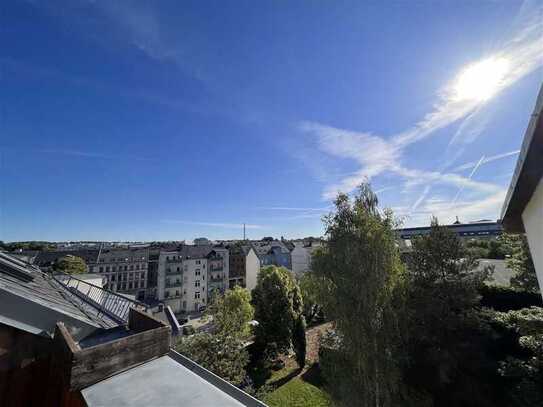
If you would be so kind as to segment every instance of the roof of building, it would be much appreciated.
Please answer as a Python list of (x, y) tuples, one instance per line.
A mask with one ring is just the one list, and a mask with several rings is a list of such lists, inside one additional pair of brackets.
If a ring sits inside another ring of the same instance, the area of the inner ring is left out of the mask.
[(543, 115), (541, 114), (543, 109), (543, 85), (542, 85), (537, 99), (535, 107), (527, 128), (510, 186), (507, 193), (501, 215), (503, 223), (507, 231), (514, 232), (524, 232), (524, 226), (522, 222), (521, 216), (526, 206), (530, 200), (543, 175)]
[(48, 266), (55, 262), (59, 259), (65, 256), (70, 255), (79, 257), (83, 259), (87, 263), (93, 263), (97, 262), (99, 251), (98, 249), (82, 249), (78, 250), (72, 250), (50, 251), (43, 251), (38, 254), (37, 255), (33, 263), (39, 266)]
[(56, 324), (59, 320), (64, 321), (75, 337), (79, 339), (97, 330), (117, 326), (117, 322), (89, 303), (84, 301), (78, 296), (73, 294), (61, 284), (49, 275), (41, 272), (38, 268), (0, 252), (0, 322), (34, 334), (49, 336), (53, 334)]
[(273, 253), (274, 249), (278, 249), (282, 253), (290, 253), (290, 251), (283, 242), (277, 240), (273, 241), (259, 241), (251, 242), (251, 244), (256, 253), (260, 257), (269, 254)]
[(88, 407), (111, 405), (144, 407), (155, 406), (178, 406), (189, 407), (216, 406), (233, 407), (244, 406), (265, 407), (265, 404), (255, 399), (234, 386), (176, 352), (172, 351), (168, 354), (113, 376), (80, 391)]

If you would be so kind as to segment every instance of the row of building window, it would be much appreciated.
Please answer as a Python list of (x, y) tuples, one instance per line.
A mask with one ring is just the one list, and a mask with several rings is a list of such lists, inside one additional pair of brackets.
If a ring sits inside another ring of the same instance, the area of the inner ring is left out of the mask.
[[(98, 267), (98, 271), (99, 273), (108, 272), (127, 271), (140, 270), (144, 270), (146, 269), (146, 265), (142, 264), (140, 268), (140, 264), (136, 264), (135, 266), (133, 265), (128, 266), (128, 265), (123, 266), (119, 266), (117, 270), (117, 266), (106, 266), (102, 266)], [(94, 267), (91, 271), (96, 272), (97, 267)]]
[(130, 262), (141, 261), (145, 261), (147, 260), (145, 256), (140, 257), (124, 258), (101, 258), (97, 261), (101, 263), (110, 262)]

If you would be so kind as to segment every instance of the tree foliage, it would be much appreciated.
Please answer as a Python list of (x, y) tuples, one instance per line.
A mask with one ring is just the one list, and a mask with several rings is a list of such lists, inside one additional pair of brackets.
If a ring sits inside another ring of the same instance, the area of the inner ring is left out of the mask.
[(242, 339), (246, 339), (250, 334), (250, 328), (249, 323), (253, 318), (254, 314), (254, 310), (251, 304), (251, 296), (248, 290), (237, 286), (232, 289), (227, 291), (224, 295), (217, 295), (213, 297), (213, 301), (208, 308), (207, 313), (212, 317), (215, 333), (224, 336), (229, 336)]
[(303, 313), (307, 322), (307, 323), (311, 323), (316, 315), (317, 315), (321, 308), (318, 302), (320, 283), (314, 273), (304, 273), (300, 278), (298, 282), (300, 289), (303, 301)]
[(220, 336), (208, 333), (198, 333), (187, 338), (182, 339), (177, 345), (176, 349), (181, 353), (193, 360), (224, 379), (235, 385), (241, 384), (246, 375), (245, 368), (248, 362), (249, 358), (247, 351), (243, 348), (243, 344), (236, 338), (229, 336)]
[(335, 211), (325, 218), (326, 245), (313, 256), (312, 272), (319, 283), (319, 302), (323, 305), (326, 315), (337, 324), (333, 342), (328, 344), (332, 356), (322, 361), (326, 380), (337, 401), (346, 406), (393, 406), (401, 404), (402, 387), (399, 365), (404, 356), (401, 347), (401, 326), (403, 303), (403, 269), (395, 242), (394, 228), (396, 224), (390, 211), (380, 212), (377, 199), (369, 186), (363, 184), (352, 202), (346, 194), (340, 194), (335, 201)]
[(249, 360), (249, 356), (245, 346), (245, 342), (250, 334), (248, 322), (253, 318), (254, 311), (250, 302), (251, 298), (249, 292), (245, 289), (238, 287), (228, 291), (223, 295), (216, 295), (207, 312), (212, 317), (214, 328), (213, 333), (200, 333), (181, 339), (177, 346), (178, 351), (235, 385), (240, 385), (246, 375), (246, 366)]
[(87, 269), (85, 261), (81, 257), (71, 255), (67, 255), (59, 259), (54, 265), (54, 270), (62, 272), (69, 274), (81, 274), (86, 273)]
[(257, 284), (252, 293), (255, 317), (259, 324), (256, 328), (256, 344), (263, 351), (267, 351), (272, 358), (278, 353), (283, 353), (289, 350), (292, 344), (293, 333), (297, 320), (301, 317), (303, 309), (303, 303), (299, 288), (290, 271), (282, 267), (268, 266), (261, 270), (257, 279)]
[(513, 270), (515, 274), (511, 279), (511, 286), (520, 289), (532, 292), (539, 292), (539, 287), (536, 274), (535, 269), (526, 238), (524, 235), (509, 235), (504, 236), (505, 241), (509, 248), (511, 256), (507, 261), (508, 267)]
[(303, 315), (299, 315), (295, 322), (292, 340), (297, 362), (300, 369), (305, 366), (306, 358), (306, 324), (305, 319)]
[(437, 219), (433, 219), (430, 234), (413, 240), (413, 251), (407, 260), (408, 270), (408, 333), (407, 348), (409, 355), (409, 360), (404, 369), (404, 375), (409, 385), (419, 393), (426, 394), (436, 405), (443, 406), (453, 405), (478, 406), (488, 405), (484, 394), (488, 389), (483, 385), (473, 388), (470, 382), (483, 372), (485, 352), (483, 348), (485, 325), (481, 320), (477, 310), (480, 288), (489, 276), (489, 269), (477, 270), (478, 263), (466, 250), (459, 238), (445, 227), (438, 226)]
[(510, 380), (509, 403), (515, 407), (543, 406), (543, 307), (531, 307), (520, 310), (516, 310), (505, 313), (497, 312), (494, 319), (499, 323), (518, 334), (518, 344), (523, 351), (515, 355), (509, 355), (501, 361), (499, 371), (502, 376)]

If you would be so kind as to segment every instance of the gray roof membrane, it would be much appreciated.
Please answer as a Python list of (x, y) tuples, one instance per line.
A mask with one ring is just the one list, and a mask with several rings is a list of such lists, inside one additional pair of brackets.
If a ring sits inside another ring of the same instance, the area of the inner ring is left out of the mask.
[[(143, 407), (157, 406), (166, 407), (209, 407), (266, 406), (225, 382), (219, 385), (210, 383), (204, 376), (195, 372), (172, 357), (168, 354), (97, 383), (80, 391), (88, 407), (111, 406), (120, 407), (124, 406)], [(239, 399), (228, 393), (241, 395)]]

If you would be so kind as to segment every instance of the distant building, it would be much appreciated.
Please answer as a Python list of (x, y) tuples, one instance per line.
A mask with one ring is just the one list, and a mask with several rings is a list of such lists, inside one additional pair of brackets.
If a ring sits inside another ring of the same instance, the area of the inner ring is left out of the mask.
[(321, 242), (317, 241), (292, 241), (293, 247), (291, 252), (292, 270), (296, 276), (300, 277), (302, 275), (306, 272), (310, 270), (311, 262), (311, 258), (314, 251), (318, 248), (322, 246)]
[[(463, 239), (478, 238), (495, 238), (503, 233), (503, 229), (500, 223), (485, 220), (476, 222), (465, 223), (461, 223), (457, 220), (456, 222), (450, 225), (443, 225), (445, 226), (459, 237)], [(400, 239), (409, 240), (417, 236), (427, 235), (431, 229), (430, 225), (423, 227), (417, 227), (397, 229)]]
[(200, 238), (195, 238), (193, 242), (195, 246), (202, 246), (211, 245), (212, 243), (209, 239), (202, 237)]
[(89, 265), (89, 271), (95, 273), (101, 274), (105, 279), (105, 288), (115, 292), (126, 293), (134, 296), (137, 300), (144, 300), (147, 286), (147, 273), (149, 254), (149, 249), (145, 248), (143, 249), (103, 249), (99, 251), (98, 257), (96, 263)]
[(280, 267), (284, 267), (292, 271), (292, 264), (290, 251), (284, 242), (276, 240), (270, 241), (268, 237), (267, 240), (251, 242), (252, 246), (260, 260), (260, 263), (262, 267), (270, 265), (274, 265)]
[(229, 264), (229, 254), (227, 249), (221, 246), (185, 245), (178, 250), (172, 251), (161, 251), (159, 256), (158, 267), (157, 296), (159, 301), (163, 301), (166, 305), (170, 306), (175, 313), (185, 313), (198, 312), (201, 308), (206, 306), (213, 291), (217, 290), (222, 293), (228, 286)]
[(526, 233), (527, 239), (537, 275), (539, 286), (543, 296), (543, 113), (543, 85), (537, 99), (536, 105), (523, 140), (522, 147), (502, 211), (502, 222), (506, 231), (512, 233)]
[(242, 242), (236, 242), (228, 246), (229, 254), (229, 288), (232, 289), (233, 287), (238, 286), (248, 289), (250, 291), (256, 287), (257, 277), (260, 270), (260, 260), (252, 246), (248, 244), (242, 244)]

